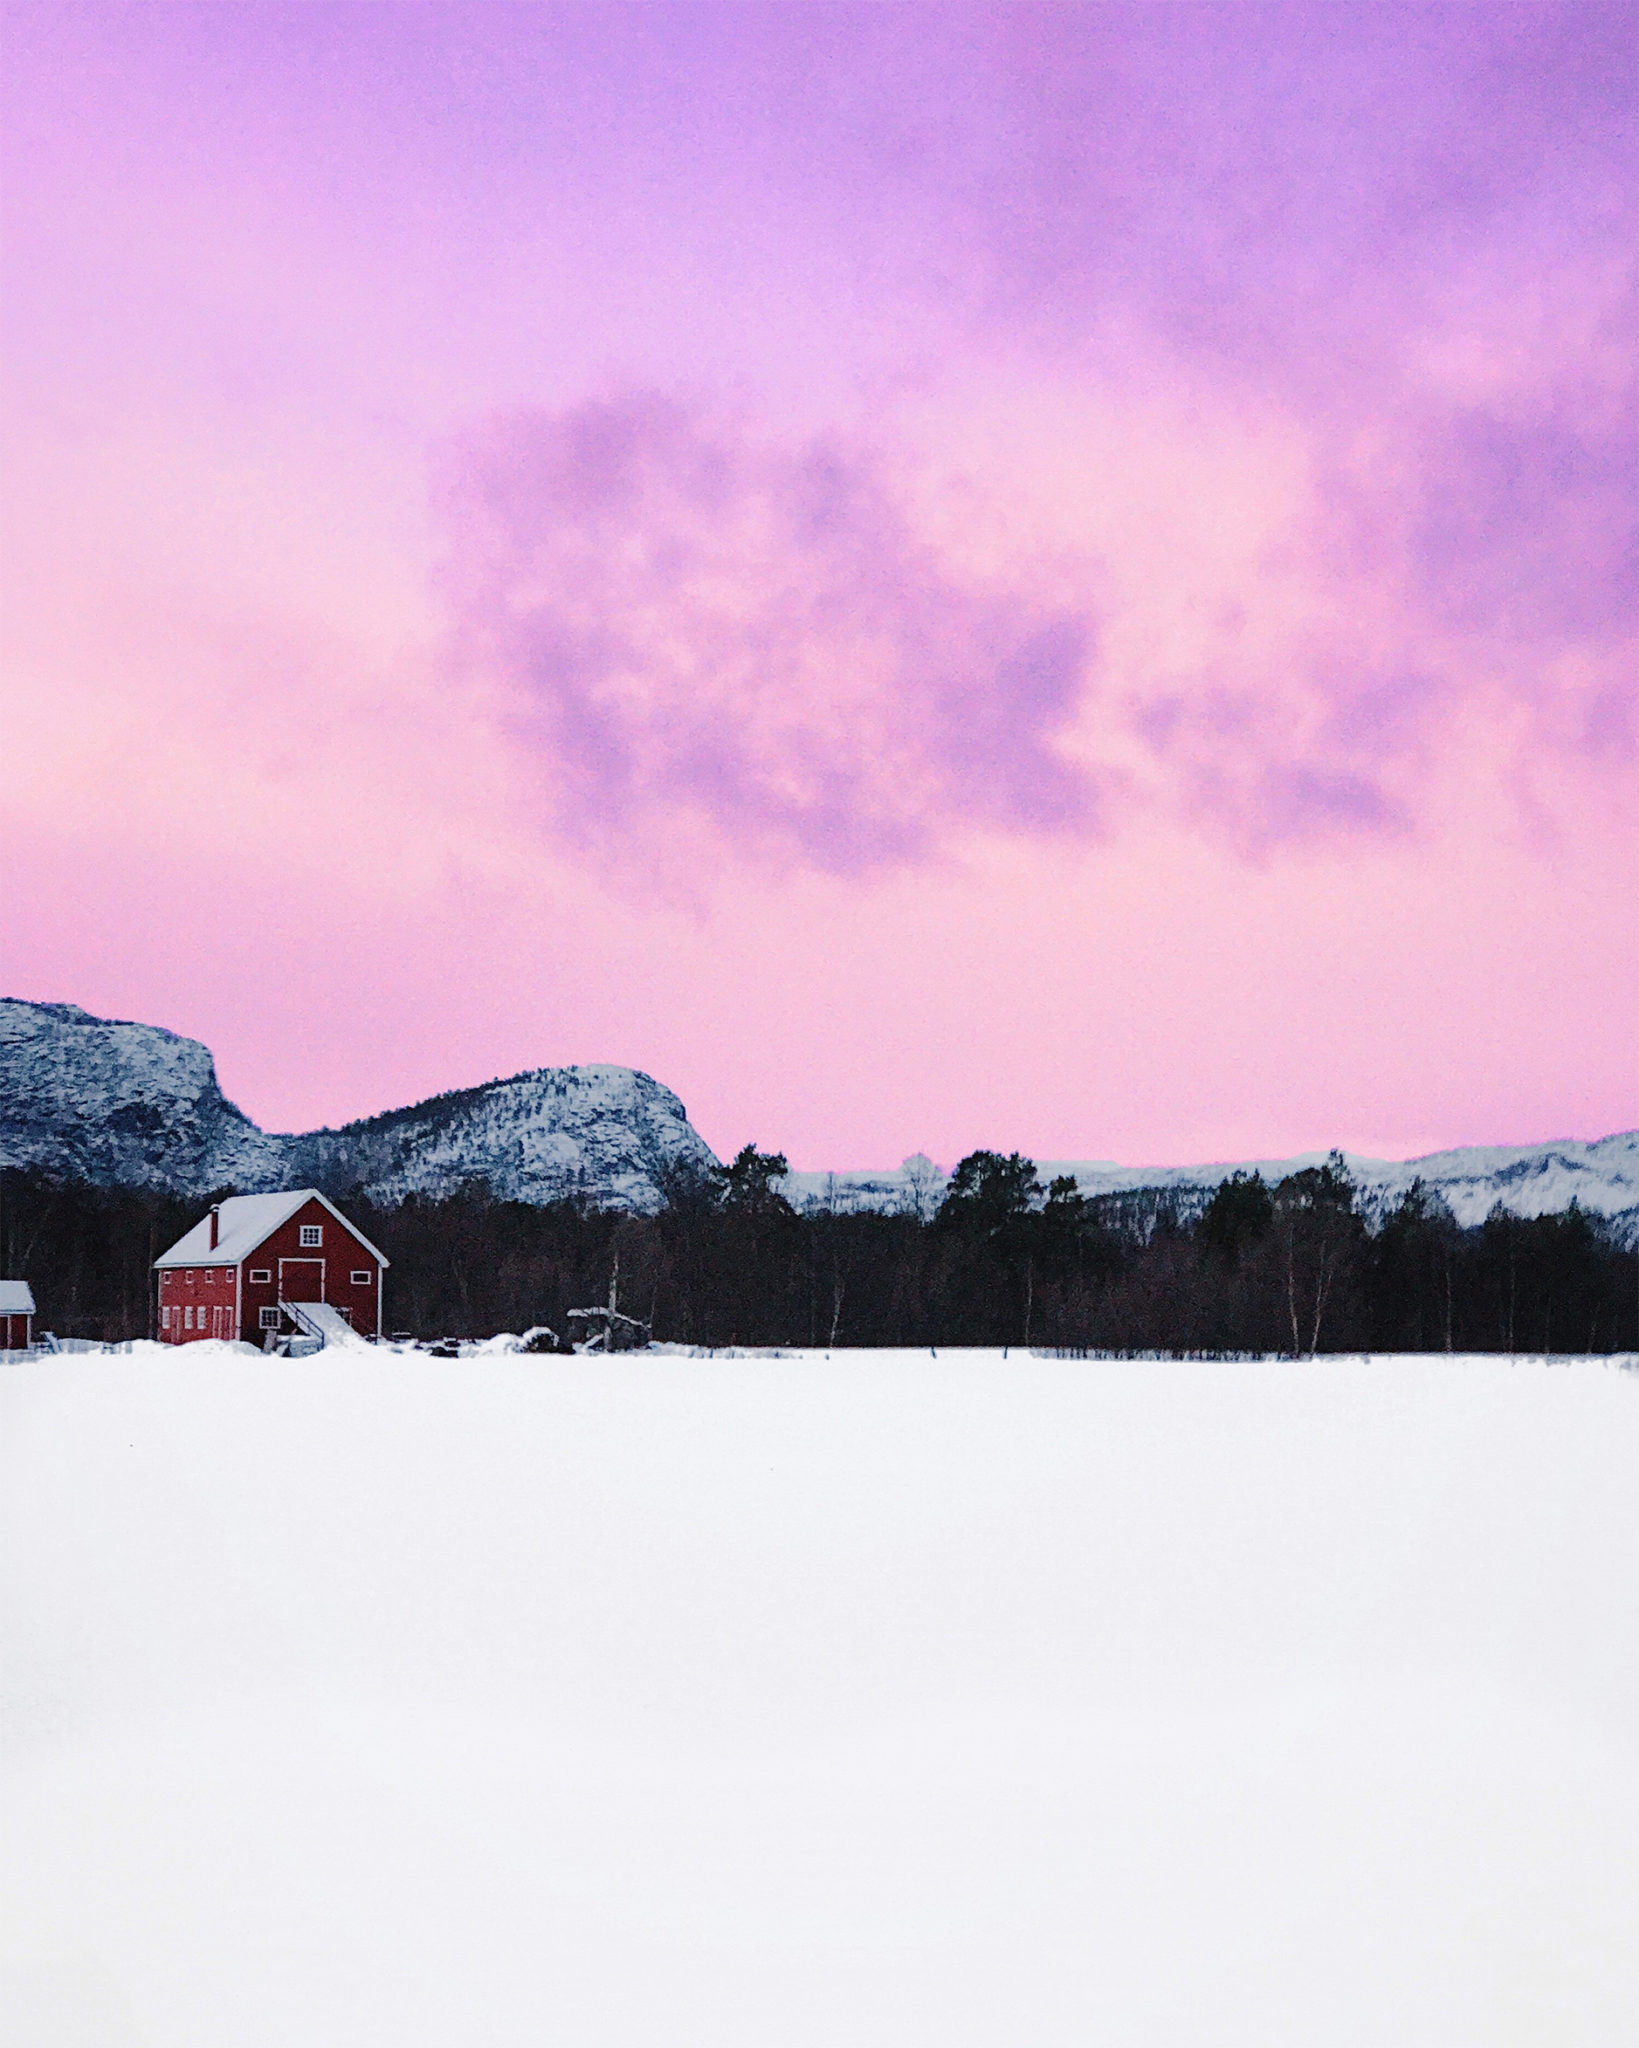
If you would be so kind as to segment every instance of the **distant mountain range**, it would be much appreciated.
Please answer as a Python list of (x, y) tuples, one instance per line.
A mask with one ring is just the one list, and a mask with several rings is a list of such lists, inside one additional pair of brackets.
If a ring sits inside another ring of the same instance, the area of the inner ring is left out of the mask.
[[(1612, 1219), (1623, 1242), (1639, 1244), (1639, 1130), (1590, 1141), (1562, 1140), (1532, 1146), (1456, 1148), (1407, 1161), (1385, 1161), (1347, 1152), (1344, 1156), (1366, 1214), (1375, 1221), (1419, 1179), (1446, 1202), (1459, 1224), (1472, 1227), (1498, 1206), (1524, 1217), (1559, 1212), (1576, 1200), (1584, 1210)], [(1194, 1165), (1131, 1167), (1107, 1161), (1039, 1161), (1036, 1169), (1043, 1184), (1058, 1176), (1070, 1176), (1088, 1197), (1142, 1193), (1170, 1195), (1176, 1212), (1186, 1217), (1202, 1209), (1214, 1189), (1234, 1172), (1258, 1172), (1271, 1186), (1297, 1170), (1322, 1164), (1329, 1154), (1316, 1151), (1287, 1158)], [(791, 1174), (785, 1188), (791, 1199), (844, 1209), (916, 1209), (928, 1214), (942, 1194), (945, 1176), (919, 1154), (897, 1169), (871, 1173)]]
[[(658, 1208), (668, 1171), (717, 1163), (675, 1094), (643, 1073), (615, 1065), (541, 1069), (447, 1094), (330, 1130), (284, 1135), (263, 1132), (224, 1097), (207, 1047), (155, 1026), (98, 1019), (76, 1006), (0, 999), (0, 1164), (35, 1167), (98, 1184), (158, 1187), (196, 1196), (227, 1185), (247, 1192), (313, 1184), (336, 1194), (360, 1186), (376, 1202), (395, 1203), (411, 1193), (435, 1198), (480, 1177), (501, 1197), (539, 1204), (571, 1196), (642, 1212)], [(1347, 1156), (1368, 1212), (1379, 1215), (1418, 1177), (1444, 1198), (1461, 1224), (1477, 1223), (1498, 1204), (1524, 1216), (1562, 1210), (1572, 1201), (1613, 1220), (1625, 1241), (1639, 1243), (1639, 1131), (1588, 1142), (1566, 1140), (1525, 1147), (1469, 1147), (1402, 1163)], [(1165, 1191), (1187, 1214), (1233, 1171), (1255, 1169), (1271, 1182), (1326, 1155), (1180, 1167), (1127, 1167), (1104, 1161), (1039, 1161), (1042, 1179), (1069, 1173), (1088, 1196)], [(943, 1193), (945, 1174), (920, 1155), (881, 1173), (792, 1173), (785, 1190), (799, 1206), (933, 1211)]]

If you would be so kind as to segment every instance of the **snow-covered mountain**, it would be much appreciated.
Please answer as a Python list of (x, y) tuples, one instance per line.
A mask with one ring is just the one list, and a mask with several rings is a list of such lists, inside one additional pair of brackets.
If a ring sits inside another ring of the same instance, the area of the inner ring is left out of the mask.
[(659, 1206), (664, 1175), (679, 1162), (705, 1167), (717, 1163), (675, 1094), (645, 1074), (620, 1066), (590, 1065), (528, 1072), (349, 1124), (287, 1139), (292, 1179), (339, 1190), (362, 1182), (372, 1197), (391, 1204), (412, 1193), (437, 1197), (480, 1175), (503, 1198), (541, 1204), (575, 1194), (640, 1212)]
[(285, 1185), (285, 1141), (264, 1133), (223, 1096), (209, 1050), (197, 1042), (153, 1026), (98, 1019), (73, 1004), (43, 1004), (0, 998), (0, 1165), (36, 1165), (53, 1173), (106, 1185), (136, 1185), (199, 1193), (230, 1184), (247, 1191)]
[[(1498, 1204), (1522, 1217), (1563, 1211), (1574, 1199), (1586, 1210), (1612, 1219), (1626, 1241), (1639, 1242), (1639, 1130), (1590, 1141), (1560, 1140), (1532, 1146), (1458, 1148), (1403, 1162), (1345, 1154), (1367, 1216), (1380, 1217), (1419, 1178), (1447, 1202), (1459, 1224), (1477, 1225)], [(1271, 1184), (1300, 1169), (1321, 1164), (1329, 1155), (1317, 1152), (1285, 1158), (1172, 1167), (1130, 1167), (1107, 1161), (1039, 1161), (1037, 1171), (1044, 1183), (1057, 1176), (1072, 1176), (1087, 1197), (1156, 1190), (1172, 1193), (1185, 1214), (1202, 1207), (1218, 1185), (1236, 1171), (1258, 1172)], [(931, 1215), (943, 1193), (944, 1175), (920, 1154), (896, 1169), (859, 1173), (793, 1173), (785, 1184), (787, 1195), (801, 1206), (900, 1210)]]
[(101, 1184), (161, 1187), (196, 1196), (229, 1184), (247, 1192), (313, 1183), (335, 1192), (362, 1185), (373, 1198), (394, 1203), (411, 1192), (434, 1197), (480, 1176), (501, 1196), (538, 1203), (573, 1194), (639, 1211), (659, 1205), (661, 1177), (676, 1161), (705, 1166), (715, 1162), (675, 1094), (645, 1075), (616, 1065), (546, 1069), (444, 1095), (337, 1129), (294, 1135), (265, 1134), (224, 1097), (206, 1047), (155, 1026), (98, 1019), (74, 1005), (0, 999), (0, 1164), (35, 1166)]

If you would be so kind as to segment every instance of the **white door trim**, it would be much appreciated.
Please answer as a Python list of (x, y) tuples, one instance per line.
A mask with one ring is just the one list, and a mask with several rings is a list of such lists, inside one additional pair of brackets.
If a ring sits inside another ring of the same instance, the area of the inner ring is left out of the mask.
[(323, 1257), (294, 1255), (288, 1258), (281, 1256), (278, 1263), (278, 1300), (286, 1300), (283, 1284), (284, 1267), (288, 1264), (317, 1264), (320, 1269), (319, 1279), (320, 1293), (317, 1299), (322, 1302), (327, 1300), (326, 1287), (327, 1283), (326, 1262)]

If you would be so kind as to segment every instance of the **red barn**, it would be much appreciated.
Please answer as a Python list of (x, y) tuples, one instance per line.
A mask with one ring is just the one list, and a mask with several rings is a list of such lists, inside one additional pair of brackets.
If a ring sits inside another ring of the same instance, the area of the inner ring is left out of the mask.
[(26, 1281), (0, 1281), (0, 1349), (29, 1349), (32, 1343), (32, 1322), (36, 1309), (30, 1286)]
[(158, 1278), (158, 1334), (161, 1341), (178, 1344), (207, 1339), (262, 1341), (266, 1333), (295, 1329), (284, 1303), (329, 1302), (360, 1336), (381, 1334), (383, 1276), (389, 1262), (319, 1191), (309, 1189), (275, 1194), (232, 1197), (218, 1205), (154, 1263)]

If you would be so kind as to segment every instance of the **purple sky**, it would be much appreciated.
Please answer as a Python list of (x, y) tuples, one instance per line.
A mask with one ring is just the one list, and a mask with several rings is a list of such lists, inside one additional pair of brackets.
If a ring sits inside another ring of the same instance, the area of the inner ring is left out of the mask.
[(332, 1121), (530, 1065), (619, 1059), (670, 1082), (719, 1150), (754, 1138), (807, 1166), (890, 1163), (912, 1148), (1180, 1160), (1341, 1143), (1384, 1152), (1605, 1131), (1639, 1123), (1639, 719), (1635, 705), (1635, 31), (1630, 7), (51, 7), (4, 8), (6, 990), (165, 1023), (211, 1043), (231, 1094), (269, 1126)]

